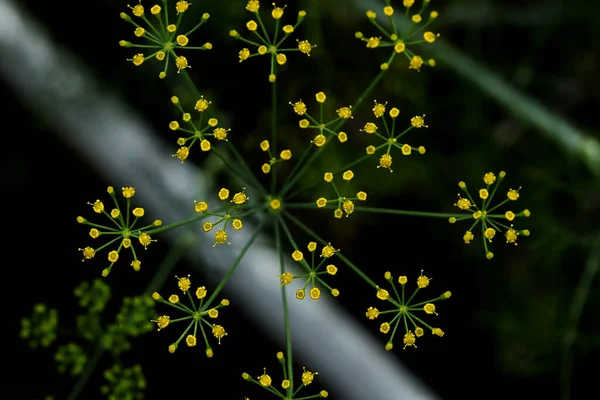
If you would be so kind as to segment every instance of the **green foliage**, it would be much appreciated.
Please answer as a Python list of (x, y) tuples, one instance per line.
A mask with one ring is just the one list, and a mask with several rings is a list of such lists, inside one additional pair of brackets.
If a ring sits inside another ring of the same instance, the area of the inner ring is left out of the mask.
[(65, 373), (68, 369), (71, 376), (76, 376), (81, 374), (87, 360), (87, 356), (81, 346), (75, 343), (71, 343), (62, 346), (61, 345), (55, 354), (54, 358), (58, 365), (58, 371), (61, 373)]
[(20, 335), (22, 339), (27, 340), (31, 348), (36, 348), (39, 346), (48, 347), (56, 340), (58, 320), (58, 311), (55, 309), (47, 309), (46, 305), (42, 303), (39, 303), (33, 306), (33, 314), (28, 318), (21, 319), (21, 331)]
[(110, 288), (103, 280), (96, 278), (90, 283), (86, 281), (82, 282), (74, 291), (75, 296), (79, 299), (79, 303), (82, 308), (87, 309), (91, 313), (98, 313), (103, 311), (111, 296), (111, 292)]
[(143, 391), (147, 384), (141, 367), (139, 364), (129, 368), (122, 368), (119, 364), (115, 364), (104, 372), (104, 377), (109, 382), (101, 387), (101, 392), (106, 395), (109, 400), (134, 400), (143, 399), (144, 397)]

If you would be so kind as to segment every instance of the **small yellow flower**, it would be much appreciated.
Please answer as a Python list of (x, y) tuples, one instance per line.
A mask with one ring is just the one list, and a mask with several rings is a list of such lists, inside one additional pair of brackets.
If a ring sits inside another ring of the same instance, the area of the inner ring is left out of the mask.
[(379, 315), (379, 311), (378, 309), (373, 307), (370, 307), (367, 309), (366, 316), (369, 320), (373, 320), (377, 318)]
[(507, 194), (508, 199), (512, 201), (516, 201), (519, 197), (519, 195), (518, 190), (510, 189)]
[(375, 105), (372, 110), (376, 118), (379, 118), (384, 115), (387, 102), (383, 104), (379, 103), (376, 101), (375, 100)]
[(179, 35), (176, 37), (176, 41), (180, 46), (184, 47), (189, 43), (189, 39), (184, 35)]
[(465, 243), (465, 244), (469, 244), (474, 238), (474, 236), (472, 232), (468, 231), (464, 234), (463, 239)]
[(179, 56), (175, 58), (175, 63), (179, 73), (183, 70), (190, 67), (188, 63), (187, 58), (183, 56)]
[(306, 386), (312, 383), (314, 379), (314, 375), (315, 376), (319, 373), (315, 372), (314, 373), (309, 371), (308, 371), (303, 367), (304, 373), (303, 371), (302, 377), (302, 381), (305, 386)]
[(423, 275), (423, 270), (421, 270), (421, 274), (417, 279), (417, 284), (418, 288), (422, 289), (428, 286), (431, 279)]
[(304, 115), (307, 110), (307, 108), (305, 104), (302, 100), (297, 101), (299, 102), (294, 103), (290, 103), (293, 107), (295, 113), (299, 115)]
[(345, 119), (353, 118), (351, 108), (352, 110), (352, 106), (347, 106), (349, 107), (343, 107), (339, 109), (336, 111), (339, 117)]
[(390, 171), (391, 172), (392, 172), (391, 168), (392, 162), (392, 156), (388, 154), (383, 154), (380, 159), (378, 168), (380, 167), (389, 169)]
[(207, 291), (205, 287), (203, 285), (202, 287), (198, 287), (195, 294), (198, 299), (202, 299), (206, 297), (207, 293)]
[(195, 212), (200, 213), (206, 212), (208, 209), (208, 205), (206, 202), (200, 201), (202, 202), (196, 202), (198, 201), (194, 200), (194, 208)]
[(428, 303), (423, 306), (423, 310), (428, 314), (433, 314), (437, 315), (436, 311), (434, 310), (436, 309), (434, 304), (432, 303)]
[(187, 1), (181, 0), (177, 2), (175, 8), (176, 8), (177, 14), (185, 12), (190, 7), (188, 6), (192, 3), (188, 3)]
[(311, 289), (309, 293), (311, 299), (314, 300), (318, 300), (320, 297), (320, 289), (315, 287)]
[(186, 338), (186, 343), (189, 347), (193, 347), (196, 346), (197, 341), (195, 336), (191, 335), (188, 335)]
[(229, 190), (225, 188), (223, 188), (218, 192), (218, 196), (220, 200), (227, 200), (229, 197)]
[(376, 295), (378, 299), (383, 300), (387, 300), (389, 297), (389, 293), (387, 290), (383, 289), (378, 289)]
[(483, 178), (484, 182), (488, 185), (490, 185), (494, 183), (496, 179), (496, 177), (493, 172), (489, 172), (485, 174)]
[(420, 128), (424, 127), (426, 128), (429, 126), (425, 125), (425, 119), (424, 121), (425, 115), (424, 113), (422, 116), (416, 116), (412, 118), (411, 119), (411, 125), (416, 128)]
[(141, 267), (141, 261), (137, 260), (133, 260), (130, 265), (133, 267), (134, 271), (140, 271)]
[(184, 293), (185, 293), (190, 289), (191, 285), (191, 279), (190, 281), (189, 277), (185, 277), (181, 278), (177, 277), (178, 281), (178, 286), (180, 290)]
[(272, 382), (272, 380), (270, 376), (266, 373), (266, 368), (261, 376), (257, 377), (258, 382), (263, 386), (267, 387), (271, 386)]
[(328, 258), (332, 256), (337, 252), (340, 251), (332, 247), (330, 243), (328, 245), (324, 246), (321, 253), (321, 257)]
[(220, 340), (225, 336), (227, 335), (227, 334), (224, 328), (220, 325), (213, 325), (212, 332), (214, 336), (218, 339), (218, 343), (221, 344)]
[(300, 51), (308, 56), (310, 56), (311, 49), (315, 47), (315, 46), (310, 44), (308, 40), (304, 40), (302, 41), (298, 41), (298, 48)]
[(246, 10), (247, 10), (254, 13), (258, 12), (259, 7), (259, 0), (249, 0), (246, 6)]
[(437, 35), (432, 32), (428, 31), (423, 34), (424, 40), (429, 43), (433, 43), (439, 35)]
[(408, 346), (412, 346), (416, 348), (416, 339), (414, 334), (409, 330), (404, 336), (403, 340), (404, 346), (405, 349)]
[(246, 26), (249, 31), (256, 31), (258, 26), (258, 24), (253, 20), (251, 20), (247, 22)]
[(158, 326), (158, 327), (159, 332), (160, 330), (165, 328), (169, 325), (170, 321), (170, 317), (165, 315), (158, 317), (157, 320), (153, 320), (152, 322), (155, 322)]
[(295, 261), (299, 262), (303, 260), (304, 259), (302, 251), (296, 250), (292, 253), (292, 257)]

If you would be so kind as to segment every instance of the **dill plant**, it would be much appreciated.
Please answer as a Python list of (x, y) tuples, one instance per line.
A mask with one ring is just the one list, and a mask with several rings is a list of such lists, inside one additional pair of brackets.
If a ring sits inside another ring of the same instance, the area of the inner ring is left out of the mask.
[[(394, 62), (414, 71), (416, 80), (422, 68), (436, 66), (435, 59), (423, 60), (418, 47), (435, 42), (439, 35), (429, 29), (439, 13), (429, 10), (430, 0), (386, 0), (381, 11), (365, 11), (374, 33), (355, 32), (355, 37), (365, 45), (367, 52), (388, 53), (378, 73), (352, 104), (333, 105), (334, 113), (327, 113), (328, 95), (317, 88), (310, 88), (302, 99), (281, 99), (277, 86), (286, 84), (285, 75), (280, 73), (281, 66), (319, 50), (319, 46), (297, 35), (298, 28), (309, 15), (305, 10), (292, 10), (280, 1), (266, 6), (257, 0), (245, 1), (248, 19), (243, 29), (229, 31), (229, 36), (242, 44), (236, 55), (240, 63), (263, 62), (266, 67), (264, 85), (271, 93), (270, 136), (255, 138), (256, 145), (266, 156), (261, 166), (249, 166), (234, 144), (237, 134), (222, 124), (212, 110), (212, 100), (202, 94), (187, 72), (197, 58), (189, 52), (212, 50), (210, 41), (195, 47), (193, 34), (211, 18), (206, 12), (192, 29), (182, 31), (181, 22), (192, 3), (165, 0), (146, 9), (141, 0), (120, 17), (132, 26), (135, 40), (118, 43), (132, 52), (128, 60), (136, 67), (155, 61), (164, 64), (158, 78), (164, 79), (172, 69), (197, 97), (187, 105), (174, 93), (169, 101), (180, 113), (179, 119), (164, 124), (179, 136), (173, 157), (182, 163), (194, 156), (213, 152), (243, 186), (221, 188), (217, 193), (218, 204), (200, 199), (189, 205), (190, 218), (168, 223), (157, 220), (143, 227), (144, 209), (133, 205), (135, 187), (107, 188), (113, 206), (106, 206), (102, 199), (88, 203), (99, 218), (78, 217), (77, 222), (88, 227), (92, 244), (79, 249), (85, 262), (94, 262), (101, 253), (106, 259), (100, 273), (105, 278), (118, 272), (124, 253), (130, 252), (130, 265), (136, 272), (142, 268), (141, 256), (163, 232), (191, 224), (200, 224), (217, 246), (227, 246), (248, 217), (261, 214), (260, 222), (221, 282), (211, 293), (203, 286), (193, 286), (190, 277), (177, 277), (179, 292), (165, 297), (154, 291), (152, 297), (159, 307), (156, 311), (144, 300), (131, 300), (126, 304), (138, 307), (136, 317), (141, 326), (126, 331), (130, 336), (146, 331), (150, 322), (158, 330), (172, 331), (175, 324), (183, 327), (167, 350), (172, 353), (182, 346), (193, 348), (203, 341), (205, 354), (210, 358), (217, 355), (211, 343), (226, 345), (227, 329), (214, 321), (230, 301), (220, 298), (222, 290), (259, 234), (266, 229), (272, 229), (281, 267), (272, 284), (281, 286), (285, 327), (285, 349), (276, 356), (283, 370), (282, 379), (276, 383), (265, 368), (261, 374), (243, 373), (242, 378), (263, 388), (276, 398), (297, 400), (329, 397), (328, 391), (310, 392), (309, 386), (318, 374), (305, 368), (301, 372), (293, 370), (293, 351), (286, 292), (293, 281), (303, 281), (303, 286), (294, 293), (297, 301), (317, 301), (326, 292), (336, 298), (344, 293), (334, 285), (336, 274), (351, 271), (361, 277), (380, 302), (365, 311), (367, 320), (385, 319), (378, 328), (387, 337), (385, 350), (393, 350), (395, 337), (401, 336), (402, 348), (415, 347), (426, 333), (436, 337), (444, 337), (444, 331), (427, 318), (438, 313), (435, 303), (452, 297), (449, 290), (423, 301), (416, 295), (429, 287), (431, 279), (422, 272), (410, 278), (405, 271), (384, 272), (384, 278), (391, 291), (378, 285), (362, 268), (351, 261), (344, 250), (335, 247), (335, 238), (324, 238), (296, 215), (295, 211), (309, 209), (335, 219), (348, 218), (357, 212), (442, 219), (453, 224), (466, 221), (470, 224), (463, 236), (464, 243), (469, 245), (479, 234), (487, 258), (492, 259), (491, 242), (502, 233), (507, 243), (516, 245), (519, 236), (529, 236), (529, 230), (513, 227), (519, 218), (531, 216), (529, 210), (499, 209), (518, 200), (520, 188), (501, 192), (499, 187), (506, 174), (487, 172), (475, 196), (461, 180), (456, 214), (368, 207), (369, 177), (356, 175), (352, 169), (362, 163), (372, 163), (372, 174), (385, 173), (393, 180), (393, 167), (410, 154), (426, 155), (426, 147), (413, 143), (411, 135), (415, 130), (431, 129), (424, 114), (403, 118), (393, 99), (374, 99), (370, 97), (376, 87), (382, 83)], [(342, 147), (358, 135), (370, 136), (372, 143), (351, 162), (328, 171), (319, 171), (322, 178), (302, 188), (299, 183), (315, 165), (315, 160)], [(140, 367), (124, 368), (117, 365), (104, 373), (110, 384), (101, 389), (110, 398), (125, 395), (141, 399), (138, 390), (146, 385)], [(44, 314), (45, 305), (37, 305), (33, 317), (23, 320), (23, 337), (33, 344), (50, 345), (56, 338), (56, 313)], [(90, 311), (80, 324), (88, 326), (82, 333), (96, 332), (106, 346), (127, 348), (123, 335), (104, 333), (98, 327), (97, 312), (104, 308), (104, 301), (88, 298), (84, 302)], [(98, 352), (89, 361), (78, 346), (68, 345), (57, 353), (63, 370), (70, 368), (76, 374), (94, 369)], [(314, 133), (303, 149), (288, 148), (280, 134), (280, 117), (299, 117), (297, 129)], [(369, 116), (360, 122), (361, 129), (345, 129), (349, 120), (362, 118), (356, 113), (370, 107)], [(304, 271), (298, 275), (286, 270), (284, 260), (289, 255)], [(292, 232), (292, 226), (311, 238), (308, 243), (299, 241)], [(403, 14), (410, 24), (404, 30), (396, 22), (396, 14)], [(102, 300), (107, 292), (105, 284), (94, 282)], [(404, 289), (414, 281), (417, 285), (410, 296)], [(315, 199), (309, 202), (297, 200), (307, 194)], [(360, 190), (351, 190), (351, 183), (358, 182)], [(291, 168), (279, 169), (284, 162)], [(492, 206), (492, 199), (503, 198)], [(151, 311), (153, 316), (140, 320)], [(201, 62), (211, 62), (207, 55)]]

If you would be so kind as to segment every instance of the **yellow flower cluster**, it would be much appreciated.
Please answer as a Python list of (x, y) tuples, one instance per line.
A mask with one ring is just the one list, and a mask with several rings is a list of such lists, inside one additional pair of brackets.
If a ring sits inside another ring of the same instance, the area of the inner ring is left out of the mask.
[(481, 204), (478, 206), (468, 190), (465, 182), (459, 182), (459, 187), (467, 197), (462, 197), (458, 193), (458, 201), (453, 205), (461, 210), (471, 214), (464, 217), (451, 217), (448, 222), (453, 223), (458, 221), (469, 220), (473, 221), (470, 227), (463, 236), (464, 244), (468, 244), (475, 238), (474, 230), (479, 223), (481, 227), (482, 240), (487, 258), (492, 260), (494, 253), (489, 250), (488, 244), (495, 238), (497, 233), (503, 234), (506, 239), (506, 243), (517, 244), (517, 240), (520, 235), (529, 236), (530, 232), (526, 229), (522, 230), (515, 230), (512, 223), (517, 217), (530, 217), (530, 211), (526, 209), (518, 213), (509, 210), (502, 213), (492, 213), (504, 205), (518, 200), (520, 196), (520, 189), (509, 189), (504, 199), (500, 202), (492, 206), (492, 201), (502, 180), (506, 177), (506, 173), (502, 170), (497, 176), (491, 172), (486, 173), (482, 178), (486, 186), (478, 190), (478, 196), (481, 200)]
[[(285, 272), (279, 276), (282, 286), (291, 284), (294, 279), (306, 279), (304, 286), (296, 292), (296, 298), (300, 300), (305, 299), (307, 288), (310, 285), (309, 295), (312, 300), (317, 300), (321, 297), (321, 292), (317, 285), (319, 283), (330, 291), (335, 298), (339, 295), (339, 290), (331, 287), (325, 283), (320, 276), (328, 274), (334, 276), (339, 269), (333, 264), (329, 260), (338, 250), (329, 244), (322, 248), (319, 262), (315, 263), (315, 253), (317, 246), (317, 242), (309, 242), (307, 248), (310, 254), (310, 263), (306, 260), (302, 251), (296, 249), (292, 254), (293, 260), (301, 264), (306, 273), (299, 275), (294, 275), (290, 272)], [(318, 270), (326, 264), (325, 270)]]
[(421, 6), (418, 10), (414, 10), (414, 0), (404, 0), (403, 3), (405, 16), (410, 16), (410, 26), (406, 28), (401, 29), (395, 18), (397, 10), (390, 5), (390, 1), (386, 0), (386, 6), (383, 7), (384, 18), (388, 20), (391, 30), (384, 28), (377, 20), (377, 13), (371, 10), (367, 11), (366, 15), (371, 23), (383, 36), (375, 36), (367, 37), (361, 32), (356, 32), (355, 37), (364, 42), (367, 48), (372, 49), (388, 47), (393, 49), (387, 61), (380, 65), (382, 70), (387, 70), (397, 55), (404, 54), (408, 60), (410, 69), (420, 70), (423, 65), (435, 66), (435, 60), (431, 59), (425, 61), (410, 48), (420, 44), (429, 44), (434, 42), (439, 35), (426, 29), (438, 16), (438, 11), (431, 11), (424, 19), (425, 10), (429, 4), (430, 0), (423, 0)]
[(294, 25), (285, 25), (281, 27), (282, 34), (279, 32), (280, 26), (280, 21), (283, 16), (285, 7), (278, 7), (274, 2), (271, 16), (274, 21), (274, 27), (273, 32), (270, 36), (266, 29), (265, 24), (259, 13), (260, 5), (259, 1), (251, 0), (246, 4), (246, 10), (253, 14), (254, 19), (250, 19), (246, 24), (246, 28), (255, 38), (255, 40), (248, 39), (243, 37), (235, 30), (230, 31), (230, 36), (256, 48), (256, 52), (251, 52), (249, 48), (245, 47), (238, 54), (240, 63), (254, 56), (270, 55), (270, 63), (271, 67), (269, 77), (269, 82), (273, 83), (276, 79), (278, 66), (283, 66), (287, 61), (287, 57), (286, 53), (298, 51), (309, 56), (313, 46), (306, 40), (297, 40), (297, 48), (282, 48), (283, 44), (286, 40), (298, 27), (304, 19), (306, 15), (306, 11), (299, 11)]
[(188, 325), (176, 342), (175, 342), (168, 347), (169, 352), (174, 353), (183, 339), (189, 348), (197, 346), (197, 338), (199, 331), (205, 342), (207, 357), (213, 357), (213, 351), (208, 341), (205, 329), (209, 329), (220, 345), (222, 338), (226, 336), (227, 334), (223, 326), (209, 322), (209, 319), (215, 320), (219, 315), (219, 310), (224, 307), (230, 305), (229, 300), (224, 299), (216, 306), (212, 305), (217, 293), (205, 301), (208, 291), (204, 286), (198, 287), (195, 291), (195, 296), (198, 300), (197, 304), (192, 296), (191, 291), (192, 285), (189, 277), (178, 278), (178, 288), (182, 292), (184, 297), (188, 299), (189, 305), (185, 305), (177, 294), (172, 294), (166, 299), (156, 292), (152, 293), (152, 298), (158, 302), (169, 306), (186, 315), (172, 320), (169, 315), (162, 315), (151, 321), (156, 323), (159, 331), (166, 328), (171, 324), (180, 322), (187, 321)]
[(445, 334), (441, 329), (430, 325), (417, 316), (415, 312), (423, 312), (429, 315), (437, 315), (436, 308), (434, 302), (441, 300), (445, 300), (451, 297), (451, 292), (448, 291), (437, 297), (426, 301), (414, 302), (413, 300), (419, 291), (429, 286), (431, 279), (423, 275), (423, 270), (417, 280), (417, 286), (412, 295), (406, 301), (405, 290), (405, 286), (408, 281), (407, 276), (400, 276), (397, 281), (401, 287), (400, 293), (398, 293), (392, 274), (389, 272), (385, 272), (384, 277), (392, 287), (393, 291), (393, 296), (385, 289), (377, 287), (376, 297), (380, 300), (393, 304), (391, 309), (381, 311), (375, 307), (369, 307), (366, 312), (366, 317), (370, 320), (377, 319), (380, 315), (391, 314), (395, 315), (390, 320), (380, 324), (380, 332), (387, 335), (390, 331), (392, 332), (385, 347), (389, 352), (393, 347), (393, 340), (398, 328), (401, 323), (405, 332), (403, 339), (404, 348), (411, 346), (416, 347), (416, 339), (423, 336), (426, 328), (434, 335), (441, 337)]
[(175, 10), (178, 16), (177, 22), (173, 24), (169, 20), (169, 15), (167, 7), (163, 8), (156, 4), (149, 9), (152, 16), (152, 21), (146, 17), (146, 11), (140, 0), (136, 6), (129, 6), (135, 19), (125, 12), (120, 13), (121, 18), (135, 27), (134, 34), (137, 38), (142, 38), (146, 40), (147, 44), (136, 44), (123, 40), (119, 42), (120, 46), (127, 48), (149, 49), (151, 54), (137, 53), (129, 60), (136, 66), (140, 66), (146, 61), (153, 58), (165, 63), (164, 69), (159, 73), (161, 79), (166, 78), (169, 60), (173, 60), (178, 72), (190, 67), (186, 57), (178, 54), (179, 50), (210, 50), (213, 46), (208, 42), (200, 46), (189, 46), (189, 36), (209, 19), (209, 13), (204, 13), (197, 25), (184, 33), (179, 32), (181, 17), (188, 9), (191, 3), (181, 0), (175, 4)]
[[(136, 227), (138, 221), (145, 215), (145, 211), (142, 207), (131, 208), (131, 199), (135, 194), (135, 189), (132, 187), (123, 187), (121, 192), (127, 203), (126, 210), (126, 214), (122, 212), (120, 207), (113, 187), (109, 186), (107, 190), (113, 201), (115, 207), (108, 211), (101, 200), (97, 200), (92, 203), (88, 203), (97, 214), (103, 214), (110, 222), (110, 226), (93, 223), (80, 216), (77, 217), (77, 222), (91, 227), (89, 234), (92, 239), (97, 239), (101, 237), (106, 237), (110, 240), (103, 245), (95, 248), (88, 246), (80, 250), (84, 256), (83, 261), (94, 258), (97, 253), (111, 246), (118, 243), (118, 247), (114, 250), (109, 251), (108, 256), (109, 266), (102, 271), (102, 276), (106, 277), (110, 273), (113, 266), (119, 258), (122, 249), (128, 249), (132, 252), (133, 258), (131, 265), (135, 271), (139, 271), (141, 267), (141, 262), (138, 258), (133, 244), (132, 239), (137, 239), (140, 244), (146, 249), (149, 244), (156, 241), (150, 237), (150, 231), (162, 225), (162, 220), (155, 220), (152, 224), (141, 227)], [(132, 220), (129, 211), (135, 218)]]
[(342, 218), (345, 212), (346, 217), (353, 213), (355, 208), (354, 201), (366, 201), (368, 195), (363, 191), (359, 191), (355, 197), (346, 197), (345, 192), (347, 192), (350, 182), (353, 178), (354, 174), (352, 170), (347, 170), (342, 174), (342, 178), (345, 183), (344, 188), (341, 192), (334, 182), (334, 175), (330, 172), (326, 172), (324, 175), (324, 181), (331, 184), (336, 194), (336, 197), (332, 199), (328, 199), (324, 197), (321, 197), (316, 200), (316, 204), (318, 208), (324, 208), (330, 203), (337, 203), (337, 207), (334, 211), (334, 218)]
[[(195, 143), (199, 141), (199, 147), (203, 152), (207, 152), (211, 150), (211, 142), (206, 138), (211, 137), (219, 141), (227, 141), (227, 137), (230, 130), (219, 126), (219, 121), (215, 118), (208, 117), (206, 111), (209, 107), (211, 103), (202, 96), (196, 101), (194, 110), (198, 112), (200, 116), (192, 116), (192, 114), (184, 110), (177, 96), (172, 96), (171, 101), (179, 110), (182, 115), (182, 120), (185, 124), (185, 128), (176, 120), (169, 122), (169, 128), (173, 131), (177, 132), (181, 135), (176, 142), (180, 147), (173, 156), (177, 158), (183, 163), (189, 156), (190, 150)], [(196, 122), (193, 121), (197, 118)]]
[(393, 147), (400, 149), (402, 155), (406, 156), (411, 155), (414, 150), (422, 155), (426, 153), (425, 146), (413, 147), (406, 143), (398, 142), (401, 138), (413, 129), (425, 128), (429, 127), (425, 123), (425, 115), (412, 117), (410, 126), (399, 133), (396, 133), (396, 120), (400, 113), (399, 109), (395, 107), (389, 110), (388, 114), (391, 119), (391, 124), (385, 120), (385, 115), (387, 103), (378, 103), (376, 100), (372, 111), (376, 118), (380, 119), (385, 133), (380, 133), (380, 127), (376, 124), (372, 122), (367, 122), (361, 130), (367, 134), (375, 136), (381, 139), (384, 143), (376, 147), (371, 145), (366, 148), (366, 154), (372, 155), (385, 148), (385, 152), (380, 156), (378, 168), (385, 168), (392, 172), (391, 168), (393, 159), (390, 152)]
[(301, 129), (313, 129), (319, 131), (311, 141), (316, 147), (323, 147), (331, 136), (336, 136), (341, 143), (345, 143), (348, 139), (348, 135), (344, 131), (336, 132), (330, 127), (341, 120), (354, 118), (352, 111), (352, 106), (346, 106), (336, 109), (337, 117), (326, 122), (324, 118), (324, 104), (327, 98), (325, 92), (319, 92), (314, 96), (319, 106), (319, 117), (317, 118), (308, 113), (306, 104), (301, 99), (293, 103), (289, 103), (293, 108), (294, 111), (297, 115), (305, 117), (298, 122)]
[(194, 208), (195, 212), (208, 216), (217, 217), (216, 221), (210, 222), (206, 222), (201, 226), (205, 232), (209, 232), (218, 227), (214, 234), (215, 243), (213, 247), (226, 243), (229, 244), (228, 239), (227, 229), (230, 223), (234, 230), (240, 230), (243, 226), (241, 218), (244, 214), (237, 215), (234, 219), (234, 214), (240, 207), (246, 203), (249, 199), (245, 192), (245, 188), (240, 192), (236, 193), (230, 199), (230, 190), (223, 188), (218, 191), (218, 196), (220, 200), (225, 202), (225, 208), (212, 212), (208, 211), (208, 204), (203, 201), (194, 201)]

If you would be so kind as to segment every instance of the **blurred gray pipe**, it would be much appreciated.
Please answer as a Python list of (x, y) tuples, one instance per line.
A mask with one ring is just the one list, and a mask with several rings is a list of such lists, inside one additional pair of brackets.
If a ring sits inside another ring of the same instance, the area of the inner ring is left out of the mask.
[[(71, 53), (52, 40), (43, 29), (12, 1), (0, 0), (0, 73), (5, 82), (32, 112), (53, 126), (57, 136), (74, 150), (82, 159), (116, 187), (131, 185), (137, 188), (136, 195), (151, 213), (167, 222), (181, 220), (191, 215), (194, 199), (210, 199), (215, 192), (201, 171), (191, 163), (181, 164), (171, 157), (172, 147), (161, 142), (153, 130), (136, 111), (108, 92), (94, 77), (92, 71)], [(398, 362), (394, 355), (384, 350), (384, 340), (364, 328), (327, 296), (317, 302), (296, 300), (293, 295), (296, 288), (288, 291), (293, 337), (294, 354), (310, 369), (319, 371), (319, 382), (341, 398), (351, 400), (419, 400), (439, 398)], [(284, 336), (281, 293), (276, 276), (279, 272), (278, 257), (272, 244), (260, 236), (246, 256), (225, 288), (228, 297), (262, 328), (266, 335), (284, 347)], [(242, 231), (231, 233), (231, 246), (212, 247), (212, 240), (196, 225), (190, 229), (197, 234), (197, 245), (192, 252), (190, 262), (213, 284), (217, 284), (253, 232), (253, 227), (247, 223)], [(243, 365), (246, 371), (259, 371), (273, 355), (265, 354), (265, 360), (255, 365)], [(174, 240), (178, 235), (171, 231), (161, 237)], [(294, 270), (292, 264), (285, 269)]]

